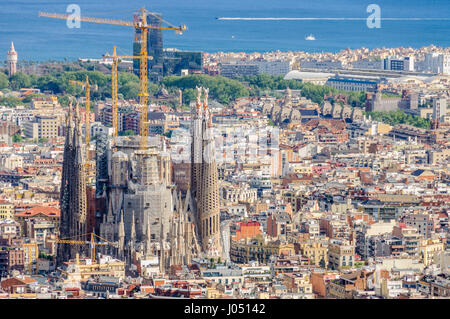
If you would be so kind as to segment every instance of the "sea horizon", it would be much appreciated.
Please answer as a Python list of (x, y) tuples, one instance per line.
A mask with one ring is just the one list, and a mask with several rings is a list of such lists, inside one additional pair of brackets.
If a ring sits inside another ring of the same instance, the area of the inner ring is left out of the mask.
[[(334, 53), (345, 49), (410, 47), (416, 49), (432, 45), (445, 48), (450, 46), (450, 7), (447, 0), (432, 0), (424, 2), (419, 0), (377, 1), (381, 9), (381, 28), (369, 28), (365, 21), (370, 14), (366, 11), (370, 2), (362, 0), (343, 0), (338, 3), (331, 0), (325, 0), (312, 4), (307, 1), (286, 0), (280, 5), (269, 1), (231, 0), (226, 3), (204, 0), (193, 0), (188, 3), (172, 0), (148, 3), (145, 9), (163, 14), (163, 18), (175, 25), (186, 24), (187, 30), (180, 36), (171, 31), (163, 31), (164, 47), (187, 51), (216, 52), (270, 52), (279, 51), (330, 52)], [(130, 27), (81, 22), (81, 28), (68, 28), (64, 20), (37, 17), (40, 11), (65, 14), (68, 7), (74, 0), (20, 0), (16, 1), (8, 0), (0, 3), (0, 54), (4, 62), (12, 40), (20, 60), (39, 62), (68, 60), (73, 61), (83, 58), (99, 59), (107, 52), (111, 52), (114, 45), (118, 46), (118, 54), (131, 55), (134, 30)], [(143, 4), (139, 0), (119, 1), (98, 1), (80, 0), (75, 3), (80, 6), (82, 16), (132, 21), (132, 16)], [(312, 33), (316, 40), (311, 42), (304, 38)], [(223, 20), (217, 18), (232, 18)]]

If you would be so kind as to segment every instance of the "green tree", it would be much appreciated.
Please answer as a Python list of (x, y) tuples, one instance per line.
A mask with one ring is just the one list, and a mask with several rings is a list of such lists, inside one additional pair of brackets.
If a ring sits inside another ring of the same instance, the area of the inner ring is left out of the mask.
[(67, 107), (69, 104), (69, 97), (67, 95), (63, 95), (65, 96), (58, 97), (58, 101), (63, 107)]
[(8, 77), (5, 73), (1, 72), (0, 73), (0, 89), (4, 89), (9, 87), (9, 81)]
[(139, 77), (133, 73), (123, 72), (119, 72), (118, 75), (118, 86), (121, 86), (126, 84), (127, 83), (132, 82), (139, 83)]
[(196, 94), (195, 88), (198, 86), (206, 87), (210, 89), (209, 96), (214, 99), (215, 99), (224, 104), (228, 104), (238, 97), (247, 96), (249, 95), (249, 91), (243, 84), (238, 81), (219, 76), (212, 77), (212, 76), (202, 74), (200, 75), (190, 75), (182, 77), (180, 76), (170, 76), (163, 79), (161, 83), (168, 88), (179, 88), (183, 90), (185, 103), (189, 103), (195, 98)]
[(11, 96), (9, 97), (4, 97), (0, 98), (0, 106), (5, 106), (14, 108), (18, 106), (19, 105), (24, 105), (24, 104), (21, 99)]
[[(66, 87), (61, 78), (58, 78), (52, 75), (44, 75), (46, 76), (39, 77), (36, 81), (36, 87), (40, 89), (42, 91), (51, 91), (56, 94), (63, 92), (64, 88)], [(71, 94), (73, 94), (72, 91)]]
[(153, 96), (159, 92), (161, 88), (161, 86), (157, 84), (153, 83), (149, 83), (148, 91), (151, 96)]
[(28, 95), (22, 99), (22, 101), (24, 104), (29, 103), (33, 100), (31, 99), (37, 98), (35, 97), (39, 97), (39, 95), (37, 94), (31, 94), (29, 95)]
[(30, 76), (26, 74), (21, 72), (18, 72), (11, 77), (10, 78), (10, 85), (11, 89), (16, 90), (16, 91), (22, 88), (29, 88), (32, 84), (32, 80)]
[(421, 128), (428, 129), (432, 126), (430, 120), (409, 114), (407, 114), (402, 110), (396, 110), (398, 111), (382, 112), (366, 112), (366, 116), (370, 116), (374, 120), (378, 121), (394, 126), (400, 124), (406, 124)]
[(190, 88), (183, 90), (183, 103), (187, 105), (189, 105), (192, 100), (193, 102), (196, 98), (196, 94), (197, 94), (195, 89)]
[(134, 82), (129, 82), (125, 84), (118, 89), (118, 92), (123, 95), (124, 99), (136, 99), (138, 98), (139, 88), (139, 84)]
[(12, 138), (12, 141), (15, 143), (19, 143), (23, 141), (23, 139), (21, 135), (19, 134), (14, 134)]

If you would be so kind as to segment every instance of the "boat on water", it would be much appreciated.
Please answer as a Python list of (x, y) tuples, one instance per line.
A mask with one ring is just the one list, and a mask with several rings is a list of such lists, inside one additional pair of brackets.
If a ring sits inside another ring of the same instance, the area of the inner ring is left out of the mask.
[(306, 36), (305, 39), (306, 40), (313, 41), (317, 39), (313, 36), (315, 35), (309, 34), (311, 35)]

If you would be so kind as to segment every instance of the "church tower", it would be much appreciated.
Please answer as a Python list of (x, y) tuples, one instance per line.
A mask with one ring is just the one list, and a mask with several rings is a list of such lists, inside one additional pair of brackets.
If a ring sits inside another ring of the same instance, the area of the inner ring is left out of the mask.
[(221, 255), (220, 216), (218, 176), (215, 154), (214, 138), (212, 132), (212, 121), (208, 105), (208, 89), (203, 89), (204, 97), (203, 106), (201, 102), (201, 94), (202, 88), (197, 88), (198, 92), (195, 110), (193, 113), (192, 131), (191, 164), (191, 193), (195, 203), (196, 215), (196, 224), (202, 251), (206, 256), (211, 257)]
[[(85, 168), (82, 152), (81, 121), (78, 104), (76, 106), (75, 117), (72, 124), (72, 107), (70, 102), (67, 119), (62, 176), (61, 180), (60, 199), (61, 222), (59, 238), (62, 239), (70, 238), (76, 240), (81, 240), (86, 239), (87, 205), (86, 183)], [(58, 264), (73, 258), (78, 254), (84, 252), (86, 248), (76, 245), (62, 244), (58, 244), (58, 253), (57, 260)]]
[[(191, 147), (191, 178), (190, 187), (192, 196), (195, 200), (200, 195), (201, 189), (201, 183), (200, 183), (203, 158), (203, 138), (202, 125), (203, 119), (201, 99), (201, 88), (197, 86), (197, 95), (196, 104), (191, 113), (192, 121), (192, 125), (191, 132), (192, 136)], [(196, 217), (198, 218), (198, 214)]]

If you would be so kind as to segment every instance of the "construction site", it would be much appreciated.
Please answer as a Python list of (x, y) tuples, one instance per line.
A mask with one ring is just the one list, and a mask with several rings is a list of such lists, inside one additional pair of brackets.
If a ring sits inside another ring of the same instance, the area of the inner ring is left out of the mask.
[[(160, 16), (141, 8), (132, 21), (79, 17), (80, 22), (109, 24), (135, 28), (135, 42), (139, 43), (139, 55), (118, 55), (115, 45), (112, 54), (103, 55), (102, 60), (111, 61), (112, 136), (102, 135), (96, 137), (95, 144), (90, 140), (90, 112), (91, 90), (97, 90), (87, 75), (85, 81), (70, 81), (71, 85), (80, 86), (84, 91), (85, 119), (80, 118), (79, 101), (71, 99), (66, 122), (67, 128), (61, 189), (61, 223), (58, 242), (57, 264), (62, 265), (70, 260), (77, 260), (77, 266), (81, 255), (95, 263), (96, 252), (113, 256), (125, 261), (129, 271), (135, 271), (139, 261), (157, 259), (157, 270), (164, 273), (171, 265), (191, 263), (192, 258), (210, 254), (211, 234), (219, 234), (218, 199), (207, 209), (214, 210), (214, 216), (207, 212), (211, 229), (197, 229), (199, 220), (205, 222), (196, 211), (198, 204), (189, 192), (182, 194), (172, 183), (172, 168), (170, 156), (166, 150), (166, 142), (163, 136), (148, 136), (149, 78), (149, 63), (153, 58), (148, 51), (148, 32), (153, 29), (170, 30), (180, 33), (186, 31), (186, 26), (173, 26)], [(137, 60), (139, 67), (139, 92), (137, 98), (139, 107), (139, 136), (119, 136), (118, 111), (118, 65), (122, 59)], [(205, 102), (200, 102), (202, 91), (198, 91), (197, 109), (208, 112), (207, 91), (205, 91)], [(40, 12), (39, 17), (58, 19), (68, 19), (68, 15)], [(206, 114), (202, 124), (200, 116), (199, 133), (209, 125)], [(90, 188), (96, 193), (87, 200), (87, 192)], [(218, 196), (217, 180), (212, 193)], [(202, 248), (200, 239), (203, 231), (205, 239)], [(213, 174), (217, 179), (217, 169), (214, 165)], [(219, 241), (213, 244), (216, 249), (221, 246)], [(220, 247), (213, 256), (219, 257)], [(94, 188), (89, 181), (95, 181)], [(84, 130), (84, 142), (81, 136)]]

